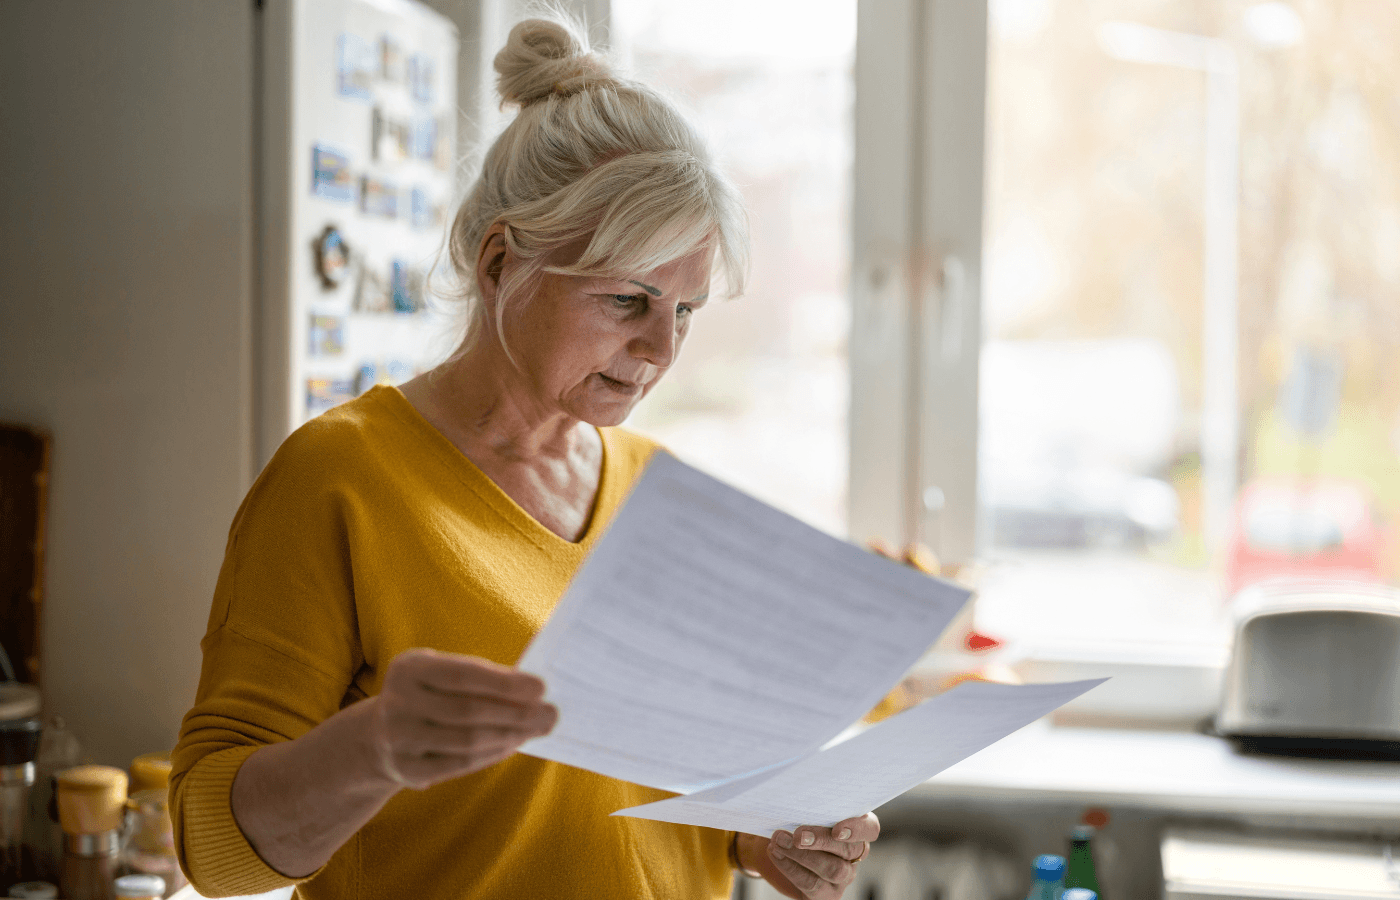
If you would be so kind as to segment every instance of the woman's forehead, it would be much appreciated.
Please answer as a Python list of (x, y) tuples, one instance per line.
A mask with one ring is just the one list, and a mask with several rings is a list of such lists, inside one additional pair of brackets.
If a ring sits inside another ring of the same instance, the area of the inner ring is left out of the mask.
[[(681, 256), (649, 268), (639, 265), (629, 268), (624, 265), (605, 274), (577, 273), (575, 277), (588, 280), (605, 281), (641, 282), (641, 286), (656, 286), (659, 281), (672, 281), (680, 279), (687, 283), (694, 282), (708, 284), (716, 251), (712, 243), (706, 243)], [(565, 268), (576, 264), (589, 243), (585, 238), (560, 247), (548, 254), (547, 265)]]

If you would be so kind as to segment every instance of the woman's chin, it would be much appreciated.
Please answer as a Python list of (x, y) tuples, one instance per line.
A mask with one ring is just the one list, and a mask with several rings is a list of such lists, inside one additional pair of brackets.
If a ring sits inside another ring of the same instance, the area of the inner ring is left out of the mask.
[(640, 397), (626, 398), (604, 397), (602, 398), (590, 398), (584, 402), (575, 402), (566, 406), (566, 411), (575, 418), (590, 425), (604, 427), (619, 425), (629, 416)]
[(622, 424), (630, 414), (636, 403), (627, 403), (609, 407), (594, 407), (585, 411), (579, 416), (580, 420), (596, 427), (609, 427)]
[(602, 385), (579, 395), (570, 406), (569, 412), (581, 421), (599, 427), (605, 427), (619, 425), (628, 417), (637, 404), (648, 391), (649, 385), (630, 391), (621, 391)]

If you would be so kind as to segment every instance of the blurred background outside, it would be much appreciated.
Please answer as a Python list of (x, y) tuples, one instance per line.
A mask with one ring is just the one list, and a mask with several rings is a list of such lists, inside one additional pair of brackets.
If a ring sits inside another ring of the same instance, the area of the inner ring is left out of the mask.
[[(1273, 574), (1326, 575), (1394, 582), (1400, 575), (1400, 97), (1400, 7), (1382, 0), (1255, 2), (1240, 0), (993, 0), (990, 11), (979, 470), (979, 627), (992, 634), (1034, 641), (1225, 644), (1222, 605), (1238, 588)], [(639, 75), (665, 87), (695, 112), (750, 206), (755, 266), (746, 296), (705, 310), (676, 369), (630, 422), (692, 462), (832, 533), (845, 531), (848, 289), (855, 0), (812, 1), (799, 20), (778, 0), (730, 0), (700, 8), (654, 0), (616, 0), (613, 41)]]
[(629, 423), (659, 439), (684, 458), (831, 533), (845, 532), (848, 380), (845, 349), (848, 326), (849, 218), (855, 0), (814, 0), (794, 19), (790, 3), (725, 1), (710, 5), (675, 4), (666, 0), (615, 0), (612, 10), (614, 41), (640, 79), (660, 86), (697, 117), (723, 167), (746, 197), (753, 232), (753, 266), (745, 297), (709, 304), (695, 324), (681, 360)]

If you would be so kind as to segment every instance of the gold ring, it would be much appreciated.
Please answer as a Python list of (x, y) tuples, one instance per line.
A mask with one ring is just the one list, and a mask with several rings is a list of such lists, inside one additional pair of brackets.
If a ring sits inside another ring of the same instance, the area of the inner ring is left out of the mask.
[(864, 860), (868, 856), (871, 846), (869, 842), (863, 842), (863, 849), (860, 855), (851, 861), (853, 863), (858, 863)]

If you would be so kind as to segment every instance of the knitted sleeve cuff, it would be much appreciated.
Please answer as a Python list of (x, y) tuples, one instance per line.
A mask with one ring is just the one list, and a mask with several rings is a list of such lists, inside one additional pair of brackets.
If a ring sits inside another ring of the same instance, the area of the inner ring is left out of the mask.
[(260, 746), (239, 746), (211, 753), (194, 765), (181, 784), (182, 836), (186, 872), (192, 884), (202, 895), (214, 897), (259, 894), (309, 880), (319, 872), (300, 878), (290, 878), (270, 867), (256, 852), (238, 826), (231, 808), (231, 792), (234, 779), (243, 762)]

